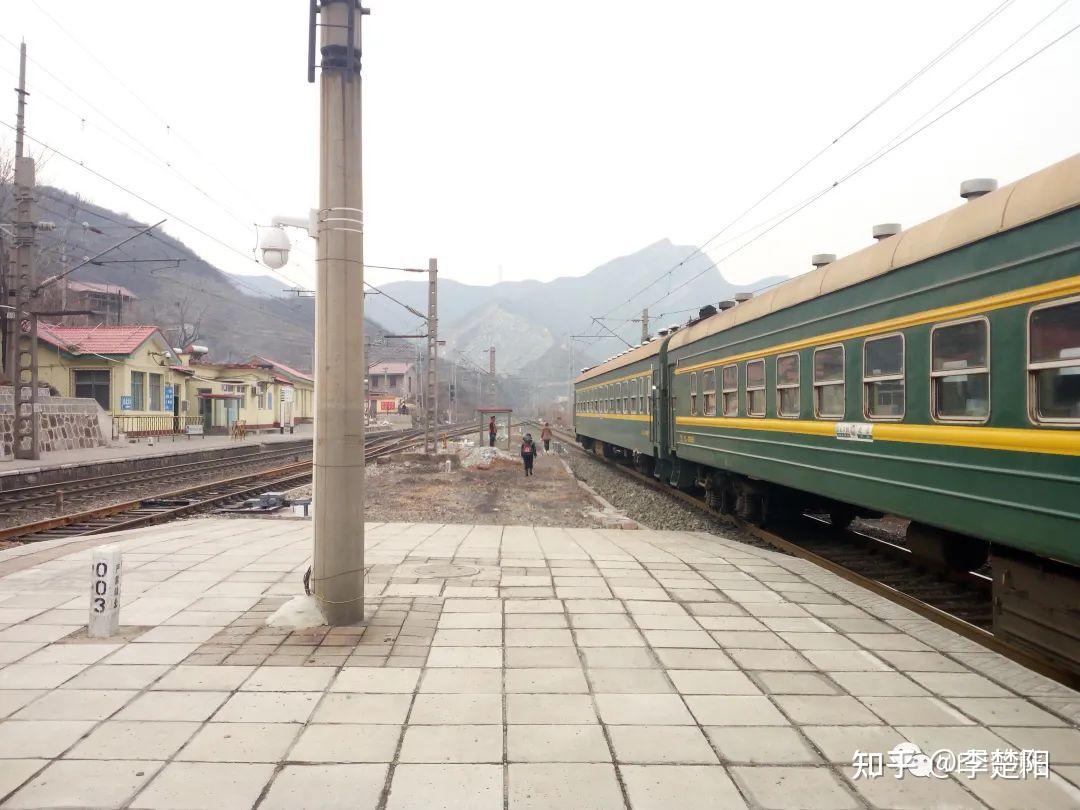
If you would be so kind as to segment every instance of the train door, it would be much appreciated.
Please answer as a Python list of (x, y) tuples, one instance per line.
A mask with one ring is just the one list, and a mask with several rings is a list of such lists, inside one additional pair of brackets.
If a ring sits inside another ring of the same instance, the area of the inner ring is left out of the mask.
[(650, 419), (649, 420), (650, 441), (654, 446), (658, 440), (658, 421), (659, 417), (657, 407), (659, 387), (659, 374), (656, 366), (650, 366), (651, 373), (650, 377), (651, 385), (648, 394)]

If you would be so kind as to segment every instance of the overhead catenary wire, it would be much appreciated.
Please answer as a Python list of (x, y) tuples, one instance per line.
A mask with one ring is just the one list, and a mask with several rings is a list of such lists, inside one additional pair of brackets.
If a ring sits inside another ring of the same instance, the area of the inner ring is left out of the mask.
[(651, 282), (604, 314), (609, 314), (620, 306), (630, 303), (633, 299), (683, 266), (796, 177), (877, 112), (998, 16), (1015, 1), (1004, 0), (999, 5), (981, 18), (918, 70), (869, 109), (820, 149), (738, 214), (693, 251)]

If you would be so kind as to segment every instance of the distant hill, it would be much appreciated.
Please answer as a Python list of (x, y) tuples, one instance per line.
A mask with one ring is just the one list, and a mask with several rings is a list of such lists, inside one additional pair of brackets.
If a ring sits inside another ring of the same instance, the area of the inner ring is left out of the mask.
[[(481, 354), (488, 346), (495, 345), (498, 370), (523, 374), (539, 382), (558, 381), (578, 369), (625, 347), (613, 338), (594, 342), (574, 341), (575, 359), (570, 363), (570, 335), (601, 331), (591, 320), (616, 306), (684, 259), (686, 268), (674, 276), (673, 287), (707, 266), (707, 259), (693, 255), (696, 248), (663, 239), (629, 255), (616, 258), (579, 277), (565, 276), (548, 282), (528, 281), (504, 282), (485, 287), (463, 284), (446, 278), (439, 281), (440, 336), (446, 339), (450, 358), (460, 351), (475, 363), (483, 362)], [(702, 306), (730, 298), (734, 293), (781, 281), (781, 275), (759, 280), (748, 286), (730, 283), (714, 268), (662, 301), (651, 311), (652, 333), (670, 323), (684, 323)], [(368, 296), (365, 313), (391, 329), (406, 328), (414, 319), (394, 304), (378, 296)], [(383, 285), (387, 293), (418, 309), (425, 305), (427, 290), (425, 282), (401, 281)], [(614, 314), (623, 319), (639, 316), (641, 304), (660, 298), (668, 287), (658, 283)], [(640, 323), (610, 321), (610, 327), (632, 345), (640, 341)]]
[[(139, 298), (132, 308), (124, 311), (124, 322), (158, 324), (172, 343), (180, 342), (185, 336), (209, 347), (214, 361), (237, 361), (256, 353), (271, 357), (298, 368), (311, 369), (314, 340), (314, 307), (312, 298), (301, 298), (281, 292), (288, 284), (270, 275), (245, 276), (231, 275), (204, 261), (184, 243), (160, 231), (137, 239), (103, 257), (102, 261), (74, 271), (70, 279), (125, 286)], [(145, 226), (127, 215), (97, 206), (57, 188), (43, 187), (38, 189), (40, 215), (56, 223), (56, 230), (40, 232), (38, 279), (42, 280), (83, 258), (96, 254), (130, 234), (133, 228)], [(376, 340), (387, 332), (378, 323), (366, 320), (369, 339)], [(60, 284), (51, 289), (50, 309), (59, 309), (63, 298)], [(0, 212), (6, 207), (6, 186), (0, 185)]]

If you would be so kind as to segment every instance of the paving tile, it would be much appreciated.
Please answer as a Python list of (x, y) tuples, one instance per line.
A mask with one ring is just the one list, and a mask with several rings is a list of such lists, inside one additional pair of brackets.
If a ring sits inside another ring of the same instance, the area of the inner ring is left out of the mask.
[(93, 797), (94, 807), (122, 807), (151, 777), (156, 769), (146, 762), (118, 761), (59, 760), (54, 762), (3, 804), (5, 808), (78, 807), (87, 805), (87, 797)]
[(694, 721), (679, 695), (670, 694), (596, 694), (595, 699), (600, 718), (605, 723), (611, 725), (691, 725)]
[(837, 694), (840, 690), (827, 676), (818, 673), (808, 672), (754, 671), (749, 673), (753, 679), (766, 694)]
[(128, 760), (135, 759), (164, 760), (173, 756), (199, 729), (201, 723), (195, 722), (117, 721), (108, 721), (99, 725), (66, 755), (76, 759), (111, 759)]
[(128, 644), (110, 656), (105, 660), (110, 664), (177, 664), (196, 651), (199, 645), (194, 643), (153, 643)]
[(545, 667), (580, 667), (581, 663), (577, 647), (538, 647), (534, 648), (518, 647), (512, 647), (504, 650), (505, 664), (508, 668)]
[[(497, 626), (493, 629), (440, 629), (435, 632), (432, 642), (432, 646), (437, 647), (497, 647), (502, 645), (502, 628)], [(481, 616), (486, 614), (471, 614), (477, 616)]]
[(45, 695), (50, 694), (47, 690), (9, 689), (0, 691), (0, 719), (15, 713), (30, 703)]
[(155, 810), (249, 810), (273, 775), (274, 766), (267, 764), (173, 762), (166, 766), (136, 798), (131, 807)]
[(34, 774), (50, 763), (47, 759), (5, 759), (0, 768), (0, 796), (4, 796), (10, 793), (25, 782)]
[(76, 720), (101, 720), (110, 716), (139, 693), (133, 691), (111, 690), (72, 690), (54, 690), (14, 715), (15, 719)]
[[(415, 698), (409, 720), (410, 725), (479, 724), (502, 724), (503, 720), (502, 697), (498, 694), (419, 694)], [(512, 697), (535, 697), (533, 696), (508, 696)]]
[(571, 725), (548, 723), (533, 725), (514, 724), (507, 728), (507, 757), (509, 762), (611, 762), (611, 755), (601, 727), (596, 724), (583, 724)]
[(525, 669), (505, 669), (505, 688), (507, 693), (585, 693), (589, 691), (582, 669), (560, 668), (529, 668)]
[(978, 722), (988, 725), (1013, 726), (1061, 726), (1066, 725), (1063, 720), (1039, 708), (1026, 700), (1018, 698), (949, 698), (947, 701)]
[(980, 675), (973, 673), (964, 673), (912, 672), (909, 676), (915, 681), (938, 696), (947, 697), (1008, 697), (1012, 696), (1010, 692), (992, 681)]
[(320, 723), (340, 723), (403, 724), (408, 714), (412, 696), (401, 694), (334, 693), (324, 696), (311, 718), (311, 722)]
[(654, 668), (658, 666), (651, 651), (645, 647), (616, 648), (594, 647), (579, 648), (587, 666), (597, 668)]
[(578, 647), (642, 647), (646, 646), (645, 640), (642, 634), (636, 630), (604, 629), (581, 629), (573, 631)]
[(596, 714), (591, 696), (579, 694), (507, 694), (506, 699), (507, 724), (595, 724), (599, 722)]
[(913, 726), (923, 725), (934, 726), (958, 726), (973, 723), (955, 708), (942, 701), (932, 697), (863, 697), (859, 700), (889, 724)]
[(772, 697), (778, 707), (796, 724), (868, 725), (880, 722), (880, 718), (853, 697), (838, 695), (834, 696), (778, 695)]
[(830, 677), (846, 690), (857, 697), (884, 697), (927, 696), (926, 690), (902, 672), (867, 672), (843, 671), (828, 673)]
[(800, 764), (819, 763), (821, 759), (794, 728), (777, 726), (708, 726), (704, 730), (724, 762), (754, 764)]
[[(557, 614), (510, 614), (505, 617), (505, 627), (509, 629), (565, 629), (569, 626), (565, 615)], [(462, 614), (444, 614), (444, 616), (454, 616)]]
[(21, 660), (25, 664), (91, 664), (96, 662), (119, 649), (123, 645), (117, 644), (102, 644), (88, 643), (72, 644), (52, 644), (43, 648)]
[(718, 644), (709, 633), (703, 630), (676, 630), (660, 629), (658, 630), (643, 630), (644, 635), (649, 645), (655, 648), (708, 649), (716, 649)]
[[(450, 613), (444, 612), (439, 619), (438, 626), (439, 630), (450, 629), (501, 629), (503, 621), (502, 613)], [(508, 621), (507, 626), (511, 626)]]
[(789, 646), (799, 650), (859, 650), (857, 646), (845, 636), (835, 632), (800, 633), (794, 632), (781, 632), (777, 635)]
[(335, 669), (331, 667), (273, 666), (264, 666), (256, 669), (240, 688), (244, 691), (268, 691), (277, 692), (298, 691), (323, 691), (335, 677)]
[(798, 796), (798, 806), (804, 810), (836, 810), (859, 807), (859, 803), (832, 772), (826, 769), (806, 767), (739, 767), (731, 768), (731, 772), (737, 782), (741, 784), (753, 801), (763, 808), (788, 808), (792, 806), (792, 798)]
[(406, 729), (399, 757), (399, 762), (428, 763), (462, 763), (477, 762), (498, 763), (503, 761), (503, 740), (501, 727), (490, 725), (417, 725)]
[(713, 631), (709, 633), (722, 649), (772, 649), (783, 650), (790, 649), (789, 645), (778, 635), (773, 632), (726, 630), (722, 631)]
[(507, 647), (573, 647), (574, 641), (569, 629), (531, 629), (506, 629), (505, 634), (505, 643)]
[(331, 765), (287, 765), (276, 776), (265, 798), (259, 805), (260, 810), (291, 810), (311, 806), (312, 797), (318, 797), (319, 810), (366, 810), (377, 807), (386, 780), (388, 764), (336, 764)]
[[(945, 749), (955, 752), (975, 749), (988, 751), (1001, 750), (1014, 747), (992, 731), (982, 726), (945, 727), (941, 726), (906, 726), (900, 725), (895, 728), (897, 733), (917, 745), (925, 752), (930, 752)], [(889, 751), (895, 742), (882, 748), (873, 750)], [(851, 764), (850, 754), (844, 761)]]
[(695, 726), (670, 726), (652, 725), (648, 726), (610, 726), (608, 730), (617, 761), (621, 763), (698, 764), (713, 764), (719, 761), (701, 730)]
[(212, 722), (204, 725), (175, 758), (182, 761), (233, 762), (264, 762), (275, 763), (283, 759), (289, 748), (300, 732), (302, 725), (293, 723), (246, 723)]
[(751, 726), (787, 726), (789, 722), (765, 696), (690, 695), (685, 698), (686, 702), (697, 721), (702, 725)]
[(817, 668), (798, 652), (787, 650), (749, 649), (727, 649), (727, 653), (743, 669), (761, 670), (802, 671), (812, 670)]
[(654, 651), (662, 664), (669, 669), (735, 670), (737, 666), (726, 653), (718, 649), (713, 650), (699, 649), (666, 649), (662, 648)]
[(907, 672), (966, 672), (966, 667), (939, 653), (933, 652), (920, 652), (879, 650), (875, 654), (899, 670)]
[(547, 764), (525, 763), (508, 765), (508, 810), (550, 810), (554, 808), (573, 808), (577, 810), (617, 810), (626, 806), (616, 778), (614, 767), (609, 764), (587, 764), (569, 763)]
[(802, 653), (813, 665), (816, 669), (824, 671), (890, 671), (891, 667), (877, 658), (871, 653), (863, 651), (839, 651), (827, 650), (823, 651), (807, 650)]
[(932, 807), (945, 807), (963, 810), (984, 808), (984, 804), (964, 790), (960, 783), (951, 779), (913, 778), (895, 779), (889, 774), (884, 777), (869, 779), (863, 778), (853, 779), (854, 771), (849, 766), (845, 771), (850, 787), (875, 806), (893, 808), (897, 810), (921, 810)]
[[(45, 642), (0, 642), (0, 664), (6, 664), (26, 659), (28, 656), (45, 647)], [(58, 646), (71, 646), (69, 645), (55, 645)], [(48, 661), (47, 663), (55, 663), (52, 661)]]
[(674, 684), (679, 693), (684, 695), (699, 694), (734, 695), (758, 695), (762, 692), (744, 673), (735, 671), (688, 670), (668, 670), (667, 674)]
[(587, 677), (592, 686), (592, 690), (597, 693), (656, 694), (672, 693), (674, 691), (663, 670), (657, 669), (629, 668), (588, 668)]
[(503, 767), (499, 765), (456, 765), (400, 764), (395, 769), (387, 803), (387, 810), (501, 810), (503, 806)]
[(990, 730), (1018, 748), (1025, 749), (1044, 750), (1049, 752), (1049, 760), (1052, 765), (1069, 763), (1080, 764), (1080, 730), (1072, 728), (1004, 727), (996, 726)]
[(185, 691), (165, 692), (145, 692), (129, 703), (116, 715), (116, 719), (123, 720), (176, 721), (200, 721), (208, 719), (228, 697), (228, 693), (205, 691)]
[(966, 787), (990, 807), (998, 808), (1080, 808), (1080, 788), (1072, 785), (1053, 773), (1049, 779), (1040, 779), (1013, 780), (978, 778), (963, 781)]
[(503, 650), (499, 647), (432, 647), (427, 659), (427, 668), (497, 668), (503, 666)]
[(350, 667), (342, 670), (333, 681), (329, 690), (337, 692), (400, 693), (412, 693), (415, 689), (421, 673), (420, 668), (396, 668), (392, 667), (380, 668)]
[[(322, 696), (322, 692), (239, 692), (232, 695), (216, 713), (214, 719), (221, 722), (244, 722), (273, 723), (304, 722), (308, 720)], [(151, 693), (157, 695), (171, 695), (177, 693)]]
[[(426, 670), (420, 686), (420, 693), (486, 694), (491, 693), (497, 694), (503, 692), (503, 671), (499, 669), (476, 669), (447, 668)], [(510, 670), (524, 673), (528, 670)]]
[(0, 669), (0, 689), (51, 689), (57, 687), (76, 675), (86, 668), (85, 664), (16, 664), (8, 664)]
[[(154, 690), (193, 691), (199, 690), (220, 691), (232, 691), (238, 688), (251, 674), (256, 668), (248, 666), (201, 666), (181, 665), (174, 668), (154, 683), (150, 688)], [(120, 669), (117, 665), (109, 669)], [(103, 678), (110, 673), (103, 673)]]
[(288, 761), (321, 763), (342, 762), (369, 762), (388, 763), (392, 761), (401, 733), (401, 727), (390, 725), (349, 724), (308, 724), (288, 755)]
[(95, 721), (85, 720), (7, 720), (0, 724), (0, 759), (17, 759), (46, 757), (50, 758), (59, 756), (61, 752), (68, 748), (93, 727)]
[(886, 754), (898, 743), (905, 741), (906, 735), (899, 731), (879, 723), (871, 726), (808, 725), (801, 727), (802, 731), (830, 762), (851, 765), (856, 750), (872, 753)]
[(742, 808), (746, 806), (735, 786), (722, 767), (713, 765), (624, 765), (620, 770), (631, 805), (636, 810), (715, 810), (719, 808)]

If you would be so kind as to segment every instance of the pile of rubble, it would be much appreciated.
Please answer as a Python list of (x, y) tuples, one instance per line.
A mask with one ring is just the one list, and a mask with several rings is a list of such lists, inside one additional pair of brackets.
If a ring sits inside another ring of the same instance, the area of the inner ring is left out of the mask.
[(519, 463), (520, 459), (503, 449), (491, 447), (479, 447), (470, 450), (461, 460), (461, 467), (469, 468), (489, 469), (495, 461), (500, 460)]

